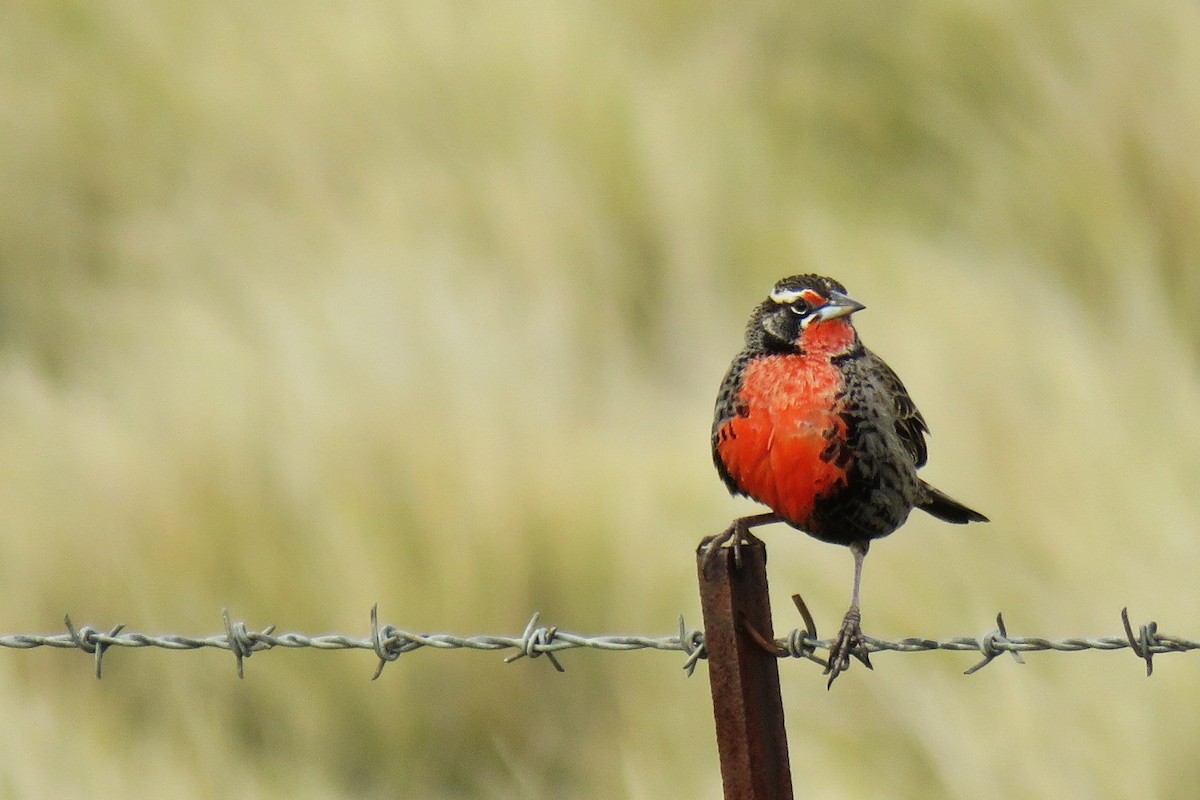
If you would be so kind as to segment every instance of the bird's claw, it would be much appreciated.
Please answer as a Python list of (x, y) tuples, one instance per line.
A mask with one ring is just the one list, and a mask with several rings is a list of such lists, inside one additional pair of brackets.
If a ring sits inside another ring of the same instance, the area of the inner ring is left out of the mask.
[(720, 534), (702, 539), (701, 546), (703, 553), (703, 566), (706, 576), (725, 544), (729, 543), (733, 552), (735, 569), (740, 569), (742, 564), (741, 548), (743, 544), (747, 544), (758, 540), (749, 531), (749, 529), (738, 520)]
[(866, 646), (865, 638), (861, 629), (861, 614), (857, 606), (851, 606), (844, 618), (840, 629), (831, 647), (827, 666), (823, 674), (829, 675), (827, 689), (831, 687), (835, 679), (850, 667), (850, 660), (852, 656), (856, 658), (868, 668), (873, 669)]

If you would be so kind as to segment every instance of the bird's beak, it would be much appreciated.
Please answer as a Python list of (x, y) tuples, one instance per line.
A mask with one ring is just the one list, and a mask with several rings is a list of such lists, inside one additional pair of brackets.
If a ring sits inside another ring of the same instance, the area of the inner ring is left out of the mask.
[(839, 291), (831, 291), (825, 304), (815, 311), (815, 316), (821, 320), (826, 321), (850, 315), (857, 311), (865, 309), (865, 306)]

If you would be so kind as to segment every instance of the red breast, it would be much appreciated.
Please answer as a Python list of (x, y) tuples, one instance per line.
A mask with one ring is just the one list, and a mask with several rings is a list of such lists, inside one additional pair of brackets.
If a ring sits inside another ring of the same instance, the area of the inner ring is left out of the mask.
[(839, 411), (844, 378), (830, 355), (842, 351), (855, 334), (846, 319), (811, 324), (805, 332), (803, 353), (758, 356), (745, 365), (737, 395), (738, 414), (717, 431), (716, 451), (729, 475), (741, 492), (771, 508), (789, 523), (814, 533), (812, 514), (817, 501), (845, 486), (847, 478), (846, 466), (830, 458), (830, 443), (847, 438), (847, 426)]

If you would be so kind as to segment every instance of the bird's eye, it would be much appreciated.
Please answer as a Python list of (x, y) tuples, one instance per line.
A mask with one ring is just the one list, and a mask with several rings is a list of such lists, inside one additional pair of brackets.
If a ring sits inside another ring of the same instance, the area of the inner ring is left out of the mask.
[(787, 307), (793, 313), (799, 316), (803, 316), (809, 313), (811, 309), (808, 303), (803, 299), (798, 299)]

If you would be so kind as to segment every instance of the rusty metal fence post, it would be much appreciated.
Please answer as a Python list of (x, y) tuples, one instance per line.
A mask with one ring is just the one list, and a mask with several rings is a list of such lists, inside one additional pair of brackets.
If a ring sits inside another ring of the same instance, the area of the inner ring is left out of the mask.
[(720, 553), (706, 573), (702, 548), (697, 559), (708, 666), (725, 800), (792, 800), (793, 795), (777, 659), (764, 645), (774, 641), (766, 572), (766, 551), (761, 542), (754, 541), (741, 545), (741, 566), (734, 566), (731, 548)]

